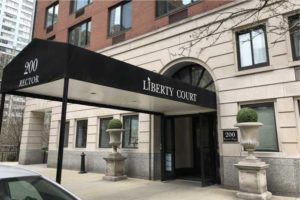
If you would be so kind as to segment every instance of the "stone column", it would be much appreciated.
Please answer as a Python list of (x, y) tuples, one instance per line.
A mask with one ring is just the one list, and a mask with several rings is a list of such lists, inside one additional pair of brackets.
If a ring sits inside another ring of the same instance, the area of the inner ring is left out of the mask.
[(43, 163), (43, 157), (44, 155), (42, 149), (42, 135), (44, 119), (44, 113), (42, 112), (33, 112), (29, 111), (24, 113), (24, 120), (23, 125), (21, 142), (19, 158), (19, 163), (22, 164), (36, 164)]

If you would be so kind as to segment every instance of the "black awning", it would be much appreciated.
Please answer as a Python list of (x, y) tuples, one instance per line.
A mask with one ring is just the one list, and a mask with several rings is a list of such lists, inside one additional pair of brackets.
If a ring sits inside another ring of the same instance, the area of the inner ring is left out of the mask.
[(13, 61), (4, 68), (1, 91), (5, 93), (16, 94), (23, 94), (27, 96), (36, 96), (46, 99), (61, 100), (63, 93), (63, 81), (66, 77), (70, 80), (68, 98), (70, 102), (80, 102), (89, 105), (105, 105), (132, 110), (148, 111), (154, 113), (177, 114), (183, 114), (212, 111), (216, 109), (216, 96), (213, 92), (183, 83), (177, 80), (149, 71), (115, 59), (81, 48), (69, 44), (37, 39), (34, 39), (29, 45), (12, 60)]

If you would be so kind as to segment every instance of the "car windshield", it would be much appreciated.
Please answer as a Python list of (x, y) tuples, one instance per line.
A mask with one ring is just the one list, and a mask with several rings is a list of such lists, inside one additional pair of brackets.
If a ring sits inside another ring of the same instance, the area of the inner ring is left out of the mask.
[(54, 184), (38, 176), (32, 177), (22, 177), (5, 179), (0, 181), (0, 200), (78, 200), (72, 196), (62, 189), (58, 187)]

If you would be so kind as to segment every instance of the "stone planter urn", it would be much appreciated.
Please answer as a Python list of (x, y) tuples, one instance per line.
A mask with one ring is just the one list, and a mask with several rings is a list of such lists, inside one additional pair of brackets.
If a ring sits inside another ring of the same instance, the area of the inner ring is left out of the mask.
[(248, 155), (246, 158), (246, 160), (257, 160), (257, 159), (254, 154), (254, 152), (256, 148), (259, 144), (257, 140), (258, 131), (259, 129), (263, 124), (259, 122), (246, 122), (242, 123), (239, 123), (235, 124), (235, 127), (237, 127), (240, 129), (241, 137), (241, 143), (245, 151), (248, 151)]
[(269, 166), (269, 165), (255, 157), (254, 152), (258, 144), (257, 137), (259, 129), (263, 124), (257, 121), (257, 113), (252, 109), (248, 108), (244, 108), (239, 111), (237, 118), (238, 123), (234, 125), (240, 129), (241, 137), (241, 143), (244, 149), (244, 150), (248, 151), (248, 156), (243, 160), (234, 165), (238, 169), (239, 183), (239, 192), (237, 193), (237, 197), (242, 199), (253, 200), (266, 200), (271, 198), (272, 194), (267, 191), (267, 187), (266, 170)]
[(112, 147), (113, 148), (113, 152), (111, 153), (106, 157), (104, 159), (106, 162), (106, 168), (105, 175), (103, 178), (104, 180), (113, 181), (117, 181), (127, 179), (127, 177), (125, 174), (124, 166), (126, 157), (125, 157), (117, 151), (121, 143), (121, 135), (123, 131), (124, 133), (124, 129), (122, 129), (122, 125), (121, 121), (117, 119), (114, 119), (109, 122), (108, 129), (105, 131), (109, 134), (110, 138), (109, 143)]

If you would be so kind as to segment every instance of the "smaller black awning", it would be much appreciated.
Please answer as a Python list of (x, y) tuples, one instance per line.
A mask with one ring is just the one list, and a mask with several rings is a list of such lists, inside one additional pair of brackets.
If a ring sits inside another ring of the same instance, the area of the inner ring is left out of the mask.
[(68, 101), (87, 105), (104, 106), (115, 108), (173, 115), (180, 114), (185, 114), (214, 111), (216, 107), (216, 96), (213, 92), (183, 83), (179, 81), (132, 65), (91, 51), (68, 44), (37, 39), (34, 39), (28, 46), (13, 59), (11, 63), (6, 66), (4, 70), (1, 88), (2, 92), (10, 94), (16, 94), (54, 100), (61, 100), (63, 93), (63, 85), (65, 77), (69, 79), (69, 86)]

